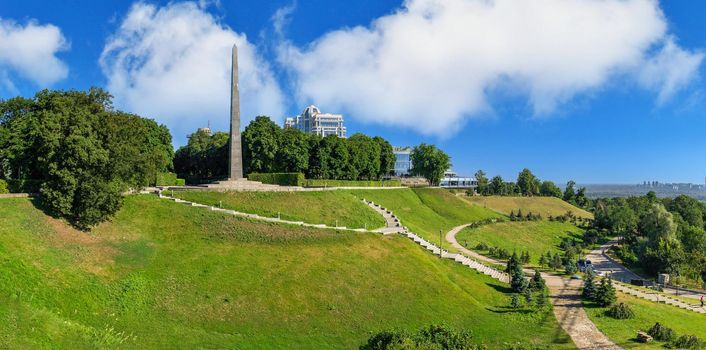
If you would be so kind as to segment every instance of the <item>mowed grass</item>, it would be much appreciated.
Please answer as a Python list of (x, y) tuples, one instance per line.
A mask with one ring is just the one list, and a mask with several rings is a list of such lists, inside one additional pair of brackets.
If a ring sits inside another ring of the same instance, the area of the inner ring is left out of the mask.
[(515, 251), (519, 254), (525, 251), (530, 253), (532, 263), (538, 264), (540, 256), (551, 250), (552, 254), (561, 252), (559, 245), (563, 238), (582, 235), (582, 230), (571, 224), (544, 220), (538, 221), (504, 222), (486, 225), (475, 228), (467, 228), (461, 231), (456, 237), (458, 242), (470, 249), (474, 249), (480, 242), (488, 245), (505, 249), (511, 253)]
[[(413, 232), (430, 241), (438, 244), (440, 231), (444, 235), (454, 227), (491, 218), (502, 219), (502, 215), (494, 212), (468, 203), (463, 201), (445, 189), (425, 188), (418, 188), (414, 189), (374, 190), (356, 190), (350, 192), (357, 196), (378, 203), (394, 212), (400, 219), (403, 225), (407, 227)], [(444, 248), (454, 251), (451, 247), (444, 244)]]
[(599, 329), (618, 345), (624, 348), (633, 349), (664, 349), (664, 343), (656, 341), (648, 344), (639, 343), (634, 340), (638, 331), (647, 331), (657, 322), (673, 329), (679, 335), (695, 335), (702, 340), (706, 340), (706, 316), (670, 306), (641, 299), (618, 292), (618, 302), (624, 302), (635, 312), (635, 319), (617, 320), (605, 315), (606, 309), (598, 307), (591, 303), (585, 303), (585, 308), (589, 316)]
[(577, 216), (585, 218), (593, 218), (592, 213), (572, 205), (558, 198), (552, 197), (516, 197), (494, 196), (462, 196), (463, 199), (480, 206), (494, 210), (504, 214), (509, 215), (513, 210), (516, 214), (519, 208), (525, 216), (530, 211), (535, 214), (541, 214), (544, 218), (563, 215), (570, 211)]
[(385, 225), (384, 219), (372, 209), (367, 206), (359, 199), (347, 192), (338, 190), (334, 191), (288, 192), (222, 192), (200, 191), (175, 191), (173, 196), (198, 203), (217, 206), (221, 204), (225, 208), (248, 213), (253, 213), (268, 217), (279, 217), (285, 220), (296, 221), (302, 221), (307, 223), (345, 226), (351, 228), (379, 228)]
[(113, 220), (87, 233), (75, 231), (62, 222), (46, 216), (27, 199), (1, 200), (0, 205), (0, 312), (0, 349), (85, 349), (106, 348), (179, 349), (212, 348), (244, 349), (301, 348), (321, 349), (356, 348), (373, 333), (392, 328), (411, 330), (433, 323), (445, 323), (457, 328), (470, 329), (477, 339), (497, 349), (502, 342), (529, 342), (555, 345), (558, 349), (574, 347), (550, 312), (541, 314), (508, 309), (507, 286), (453, 262), (438, 259), (402, 237), (346, 233), (249, 221), (142, 195), (127, 197), (123, 208)]

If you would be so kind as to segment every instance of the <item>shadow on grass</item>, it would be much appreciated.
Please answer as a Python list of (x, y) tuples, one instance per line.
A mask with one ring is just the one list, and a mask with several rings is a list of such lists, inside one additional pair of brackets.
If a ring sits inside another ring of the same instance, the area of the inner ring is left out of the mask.
[(508, 286), (506, 286), (498, 284), (491, 283), (487, 283), (485, 284), (491, 287), (497, 291), (502, 293), (507, 294), (513, 293), (512, 289)]

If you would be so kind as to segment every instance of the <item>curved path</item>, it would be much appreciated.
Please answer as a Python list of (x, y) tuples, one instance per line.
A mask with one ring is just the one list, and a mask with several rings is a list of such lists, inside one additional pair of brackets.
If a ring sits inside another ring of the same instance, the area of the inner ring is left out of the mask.
[[(581, 281), (577, 280), (567, 279), (554, 275), (542, 273), (549, 289), (555, 316), (563, 330), (568, 334), (579, 349), (621, 349), (599, 330), (590, 319), (583, 308), (580, 295)], [(471, 224), (466, 224), (454, 228), (446, 234), (446, 239), (452, 246), (465, 254), (486, 262), (498, 264), (502, 263), (467, 249), (458, 243), (456, 239), (456, 234)]]

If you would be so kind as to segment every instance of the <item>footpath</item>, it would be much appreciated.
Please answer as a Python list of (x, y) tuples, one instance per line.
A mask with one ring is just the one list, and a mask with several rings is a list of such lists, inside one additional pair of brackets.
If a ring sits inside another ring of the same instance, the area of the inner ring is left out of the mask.
[[(580, 292), (582, 285), (581, 281), (563, 278), (552, 274), (541, 273), (549, 290), (555, 316), (563, 330), (568, 334), (579, 349), (621, 349), (599, 330), (590, 319), (583, 308)], [(471, 224), (466, 224), (454, 228), (446, 234), (446, 240), (455, 248), (463, 253), (488, 263), (503, 265), (503, 263), (469, 250), (457, 242), (456, 234)], [(535, 272), (529, 270), (525, 270), (526, 274)]]

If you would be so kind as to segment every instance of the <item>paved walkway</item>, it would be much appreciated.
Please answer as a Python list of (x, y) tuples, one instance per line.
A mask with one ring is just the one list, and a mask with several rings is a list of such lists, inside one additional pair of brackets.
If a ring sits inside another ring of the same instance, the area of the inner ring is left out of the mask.
[(698, 299), (704, 294), (693, 291), (687, 291), (683, 290), (679, 291), (679, 296), (681, 297), (694, 299), (693, 304), (670, 296), (677, 293), (676, 289), (672, 288), (665, 288), (663, 293), (655, 291), (648, 291), (628, 284), (633, 279), (643, 279), (607, 255), (606, 252), (611, 246), (618, 243), (615, 239), (598, 247), (586, 255), (586, 258), (591, 261), (595, 272), (601, 276), (610, 276), (615, 280), (623, 282), (614, 284), (617, 290), (643, 299), (658, 302), (703, 314), (706, 314), (706, 309), (701, 307)]
[[(560, 325), (571, 338), (576, 346), (580, 349), (621, 349), (601, 332), (590, 319), (583, 308), (581, 300), (580, 291), (582, 284), (580, 280), (567, 279), (554, 275), (542, 273), (550, 292), (554, 314)], [(471, 224), (466, 224), (454, 228), (446, 234), (446, 239), (450, 244), (463, 253), (485, 262), (503, 265), (503, 263), (479, 254), (468, 249), (458, 243), (455, 236), (459, 232)], [(534, 273), (533, 271), (525, 270), (526, 273)]]

